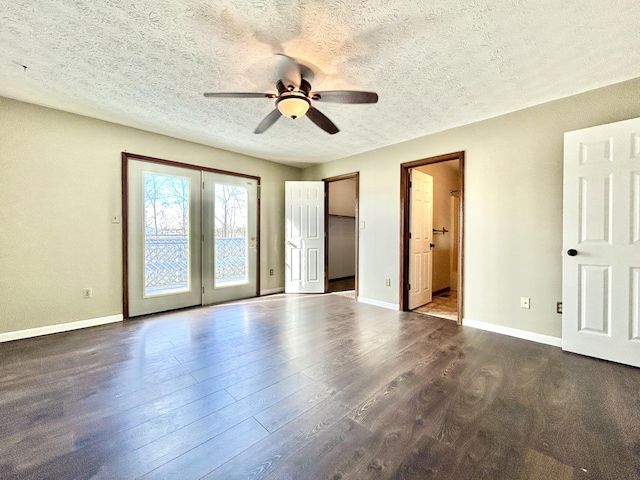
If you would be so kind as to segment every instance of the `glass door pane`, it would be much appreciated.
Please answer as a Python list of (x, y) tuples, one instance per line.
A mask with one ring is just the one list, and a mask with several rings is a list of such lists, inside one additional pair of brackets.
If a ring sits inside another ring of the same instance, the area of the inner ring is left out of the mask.
[(145, 232), (144, 237), (145, 249), (144, 283), (144, 296), (165, 295), (190, 291), (189, 274), (189, 197), (190, 179), (188, 178), (144, 172), (144, 218)]
[(215, 242), (214, 246), (215, 276), (215, 288), (225, 287), (247, 283), (248, 279), (247, 272), (248, 240), (247, 233), (247, 187), (218, 183), (214, 185), (215, 205), (214, 211), (215, 219)]

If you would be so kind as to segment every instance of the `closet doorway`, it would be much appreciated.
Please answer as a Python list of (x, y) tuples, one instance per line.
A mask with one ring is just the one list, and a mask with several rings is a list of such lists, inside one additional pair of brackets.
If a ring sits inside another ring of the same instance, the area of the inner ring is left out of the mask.
[[(462, 316), (462, 255), (463, 223), (464, 151), (401, 164), (401, 235), (400, 310), (405, 311), (411, 310), (461, 322)], [(412, 176), (428, 177), (433, 184), (429, 191), (429, 201), (420, 203), (417, 199), (421, 196), (415, 194), (416, 185), (412, 185)], [(418, 294), (424, 290), (429, 294), (425, 301), (417, 301), (425, 296)], [(429, 212), (424, 212), (425, 208), (422, 203), (429, 206)]]
[(342, 295), (357, 299), (358, 291), (358, 213), (359, 175), (357, 172), (323, 179), (325, 183), (325, 223), (326, 227), (325, 246), (325, 292), (334, 293), (338, 292)]

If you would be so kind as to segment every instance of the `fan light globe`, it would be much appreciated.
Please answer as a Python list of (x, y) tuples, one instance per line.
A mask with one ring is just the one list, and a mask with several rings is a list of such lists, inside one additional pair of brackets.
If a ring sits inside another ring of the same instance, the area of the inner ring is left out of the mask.
[(305, 115), (308, 110), (310, 105), (308, 100), (303, 97), (292, 96), (290, 97), (281, 98), (277, 103), (277, 107), (280, 112), (285, 116), (294, 119)]

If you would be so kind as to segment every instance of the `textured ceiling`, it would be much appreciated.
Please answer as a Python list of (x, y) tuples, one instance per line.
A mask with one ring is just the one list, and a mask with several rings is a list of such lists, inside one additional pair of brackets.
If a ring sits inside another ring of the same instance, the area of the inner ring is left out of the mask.
[[(640, 2), (634, 0), (209, 0), (10, 0), (0, 2), (0, 95), (60, 109), (284, 163), (301, 166), (341, 158), (620, 81), (640, 76)], [(342, 129), (337, 135), (328, 135), (306, 119), (281, 119), (263, 135), (252, 134), (257, 124), (274, 108), (272, 99), (206, 99), (202, 94), (207, 91), (240, 91), (275, 92), (276, 53), (284, 53), (317, 66), (314, 90), (358, 89), (378, 91), (380, 102), (373, 105), (315, 104)]]

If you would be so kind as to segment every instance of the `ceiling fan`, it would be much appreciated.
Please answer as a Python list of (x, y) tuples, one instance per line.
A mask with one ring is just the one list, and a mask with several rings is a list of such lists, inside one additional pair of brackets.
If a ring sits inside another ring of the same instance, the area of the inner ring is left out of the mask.
[(260, 134), (266, 131), (270, 127), (282, 116), (295, 119), (306, 115), (314, 123), (329, 134), (334, 134), (339, 131), (338, 127), (326, 116), (312, 105), (312, 101), (349, 104), (369, 104), (378, 102), (378, 96), (376, 92), (346, 90), (312, 91), (310, 82), (305, 77), (312, 79), (313, 71), (308, 67), (285, 55), (279, 54), (282, 60), (276, 83), (277, 93), (229, 92), (213, 92), (203, 93), (206, 98), (268, 98), (275, 99), (276, 108), (263, 119), (253, 133)]

